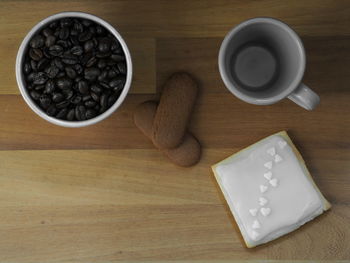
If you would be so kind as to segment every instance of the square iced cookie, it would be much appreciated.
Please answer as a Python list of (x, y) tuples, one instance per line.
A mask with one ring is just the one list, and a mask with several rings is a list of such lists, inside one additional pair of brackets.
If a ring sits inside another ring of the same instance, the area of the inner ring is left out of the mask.
[(330, 208), (329, 202), (324, 198), (311, 177), (300, 154), (290, 139), (287, 133), (283, 131), (266, 138), (212, 166), (217, 181), (222, 191), (232, 213), (239, 227), (247, 247), (253, 247), (273, 240), (298, 228)]

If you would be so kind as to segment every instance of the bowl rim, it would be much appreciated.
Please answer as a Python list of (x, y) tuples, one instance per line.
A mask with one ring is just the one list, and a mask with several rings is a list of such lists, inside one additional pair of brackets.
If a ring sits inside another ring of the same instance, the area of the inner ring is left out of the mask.
[[(110, 24), (101, 18), (91, 14), (83, 12), (60, 12), (47, 17), (39, 22), (27, 33), (22, 42), (17, 53), (15, 69), (16, 73), (16, 78), (18, 87), (23, 98), (29, 107), (39, 116), (49, 122), (61, 126), (75, 128), (88, 126), (100, 122), (108, 117), (121, 106), (122, 103), (125, 99), (130, 89), (132, 78), (133, 69), (132, 66), (132, 61), (130, 53), (125, 41), (117, 30)], [(119, 97), (111, 107), (103, 113), (91, 119), (82, 121), (66, 121), (55, 118), (48, 115), (38, 106), (36, 104), (30, 96), (28, 91), (25, 85), (22, 67), (24, 58), (24, 53), (30, 40), (42, 27), (55, 20), (64, 18), (67, 17), (73, 17), (89, 19), (103, 26), (116, 37), (122, 47), (125, 55), (127, 66), (126, 82)]]

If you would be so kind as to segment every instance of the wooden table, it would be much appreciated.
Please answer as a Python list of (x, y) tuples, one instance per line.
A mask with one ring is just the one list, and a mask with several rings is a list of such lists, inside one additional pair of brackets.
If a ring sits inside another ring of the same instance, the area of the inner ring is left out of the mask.
[[(204, 260), (211, 262), (237, 260), (350, 260), (350, 4), (349, 0), (242, 1), (24, 1), (0, 1), (0, 95), (0, 262), (93, 262), (173, 260), (185, 261)], [(77, 10), (95, 14), (107, 20), (121, 32), (131, 47), (135, 65), (135, 73), (132, 91), (119, 111), (108, 119), (92, 127), (73, 129), (54, 126), (35, 115), (20, 96), (15, 80), (14, 63), (18, 46), (29, 29), (40, 20), (54, 12)], [(272, 133), (286, 129), (303, 155), (316, 182), (333, 206), (332, 210), (287, 236), (254, 249), (246, 249), (234, 221), (212, 175), (210, 165)], [(315, 111), (309, 112), (286, 100), (271, 106), (255, 106), (241, 102), (227, 91), (220, 78), (217, 66), (218, 49), (223, 38), (229, 29), (243, 20), (258, 16), (269, 16), (281, 19), (293, 27), (302, 38), (307, 52), (307, 70), (304, 81), (321, 96), (321, 104)], [(203, 144), (203, 155), (199, 164), (191, 168), (179, 168), (168, 162), (134, 126), (131, 114), (138, 103), (157, 97), (156, 93), (169, 75), (178, 70), (185, 70), (193, 74), (200, 83), (201, 91), (190, 128)]]

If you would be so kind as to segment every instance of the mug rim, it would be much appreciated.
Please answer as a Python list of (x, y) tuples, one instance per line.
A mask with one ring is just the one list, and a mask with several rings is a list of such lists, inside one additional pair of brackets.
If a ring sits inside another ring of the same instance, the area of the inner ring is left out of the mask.
[[(268, 17), (259, 17), (246, 20), (234, 27), (227, 33), (220, 47), (218, 59), (219, 69), (220, 74), (223, 81), (227, 89), (233, 94), (240, 99), (244, 101), (252, 104), (263, 105), (269, 105), (277, 102), (283, 99), (292, 93), (300, 84), (304, 74), (306, 65), (305, 49), (301, 40), (297, 33), (288, 25), (282, 21), (274, 18)], [(301, 59), (300, 65), (297, 73), (295, 77), (288, 87), (278, 94), (268, 98), (255, 98), (251, 97), (237, 89), (234, 84), (230, 81), (225, 69), (225, 58), (229, 44), (235, 34), (245, 27), (252, 24), (257, 24), (260, 23), (266, 23), (275, 25), (281, 28), (287, 32), (294, 39), (296, 44), (298, 48)]]
[[(39, 116), (49, 122), (59, 126), (75, 128), (79, 127), (83, 127), (95, 124), (107, 118), (120, 107), (130, 90), (133, 72), (131, 56), (125, 41), (116, 29), (110, 24), (101, 18), (88, 13), (75, 11), (69, 11), (67, 12), (60, 12), (47, 17), (37, 23), (27, 34), (22, 41), (17, 53), (15, 69), (16, 71), (16, 78), (18, 87), (23, 98), (29, 107)], [(127, 67), (126, 81), (122, 91), (119, 97), (113, 105), (104, 112), (91, 119), (82, 121), (68, 121), (55, 118), (48, 115), (34, 102), (25, 86), (23, 70), (24, 52), (28, 46), (30, 40), (42, 27), (55, 20), (66, 17), (72, 17), (89, 19), (103, 26), (112, 34), (116, 37), (122, 47), (125, 56)]]

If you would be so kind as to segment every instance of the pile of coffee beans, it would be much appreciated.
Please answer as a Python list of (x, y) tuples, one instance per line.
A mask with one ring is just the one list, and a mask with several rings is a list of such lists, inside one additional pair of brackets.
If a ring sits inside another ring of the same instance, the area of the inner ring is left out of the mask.
[(102, 113), (112, 106), (119, 97), (125, 85), (127, 69), (124, 52), (118, 40), (104, 27), (90, 20), (74, 18), (65, 18), (52, 22), (31, 38), (24, 58), (23, 69), (27, 88), (31, 97), (41, 109), (49, 115), (59, 119), (71, 121), (81, 121), (93, 118)]

